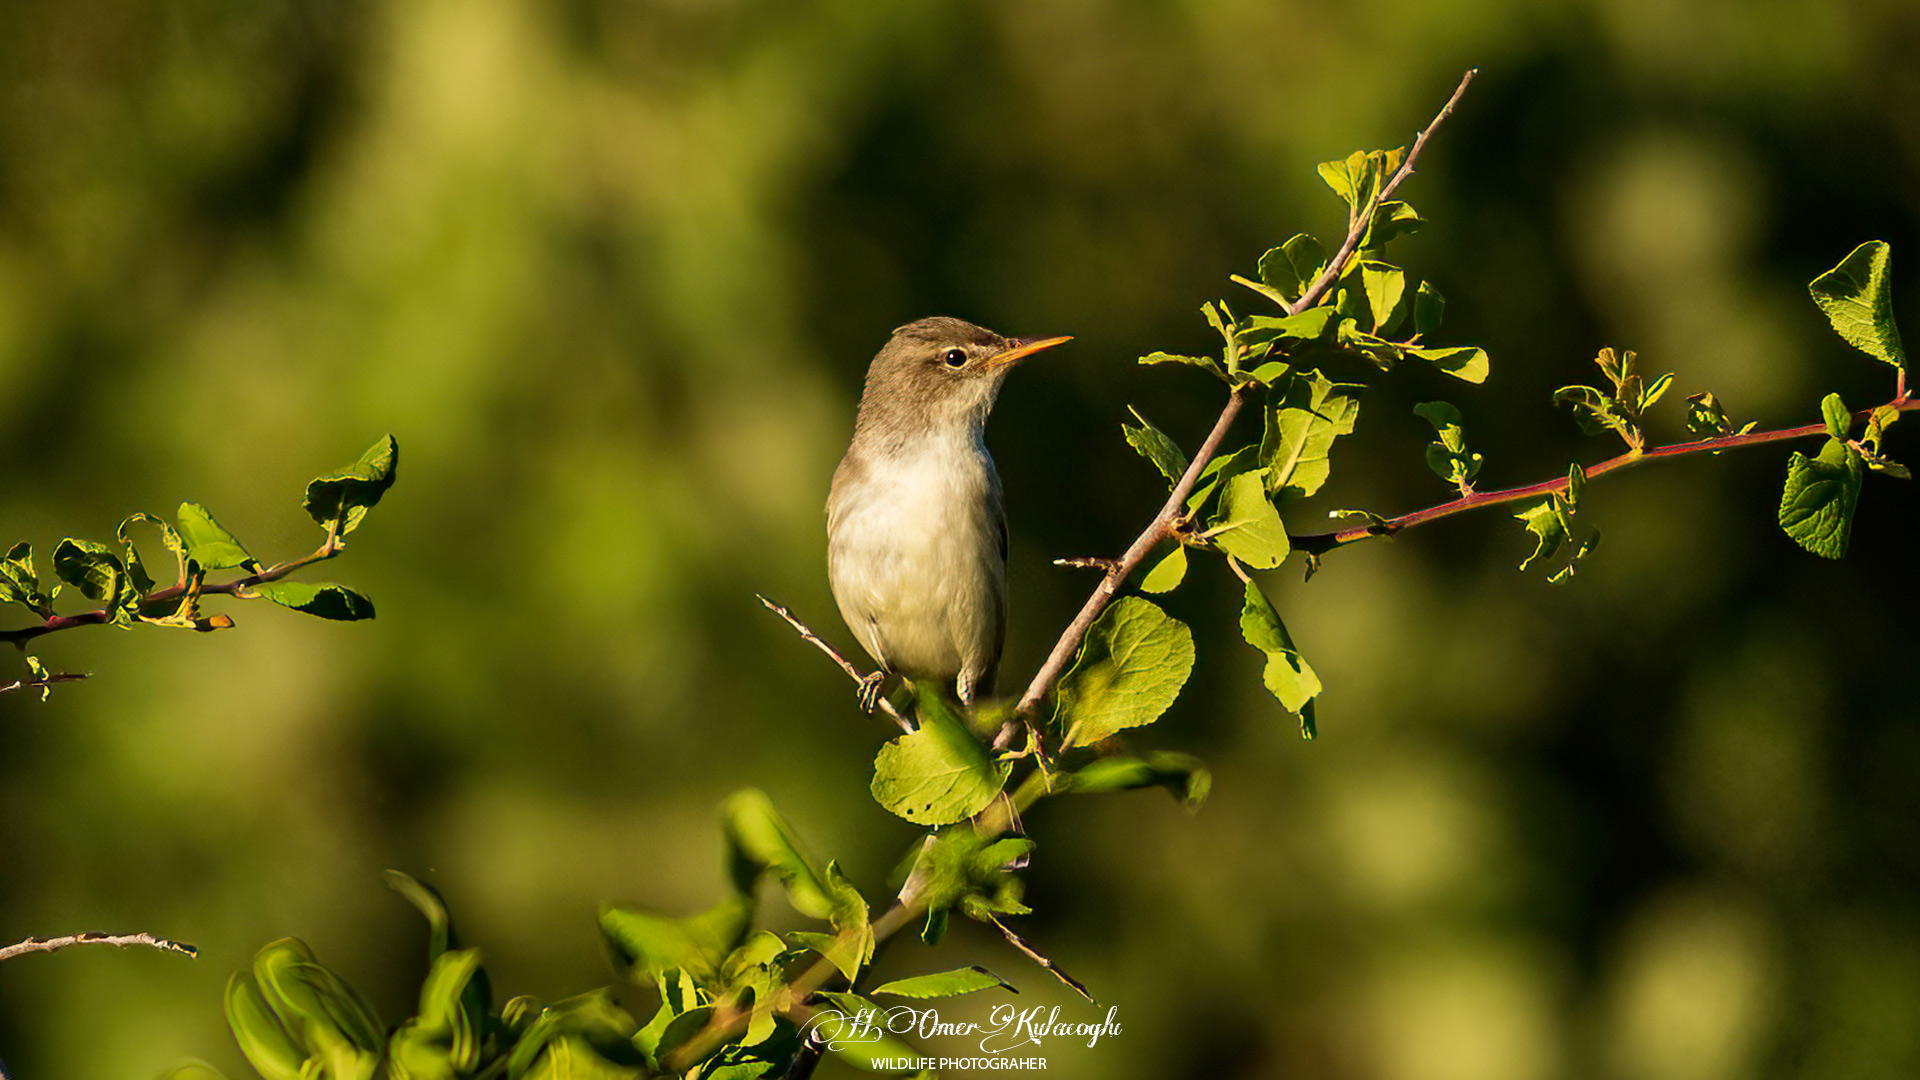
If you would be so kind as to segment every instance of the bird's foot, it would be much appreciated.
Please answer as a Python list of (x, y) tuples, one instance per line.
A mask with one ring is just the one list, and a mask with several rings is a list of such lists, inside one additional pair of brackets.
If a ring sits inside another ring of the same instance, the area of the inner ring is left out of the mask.
[(884, 670), (877, 670), (860, 679), (857, 696), (860, 706), (865, 713), (872, 714), (878, 706), (883, 686), (889, 674)]

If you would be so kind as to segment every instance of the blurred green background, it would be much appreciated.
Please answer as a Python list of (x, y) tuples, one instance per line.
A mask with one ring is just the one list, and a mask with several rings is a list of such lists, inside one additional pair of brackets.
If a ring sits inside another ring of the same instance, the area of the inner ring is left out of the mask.
[[(50, 702), (0, 697), (0, 937), (139, 928), (200, 944), (202, 959), (78, 950), (0, 968), (0, 1051), (17, 1078), (148, 1077), (192, 1054), (244, 1075), (220, 1016), (220, 986), (267, 939), (298, 934), (398, 1020), (424, 966), (423, 928), (378, 876), (398, 866), (439, 886), (505, 992), (553, 998), (612, 981), (592, 921), (603, 898), (692, 912), (723, 895), (716, 802), (754, 784), (873, 895), (913, 832), (866, 797), (870, 758), (889, 729), (856, 715), (846, 680), (752, 600), (767, 591), (846, 644), (825, 586), (821, 505), (868, 359), (894, 325), (934, 312), (1078, 341), (1015, 377), (991, 429), (1013, 520), (1015, 609), (1006, 672), (1031, 673), (1091, 582), (1049, 559), (1114, 551), (1145, 522), (1161, 488), (1116, 430), (1130, 402), (1192, 448), (1219, 404), (1204, 376), (1132, 364), (1144, 351), (1208, 347), (1196, 306), (1292, 231), (1332, 236), (1343, 219), (1312, 166), (1357, 148), (1404, 144), (1470, 65), (1484, 72), (1405, 192), (1433, 223), (1396, 252), (1452, 300), (1444, 341), (1487, 346), (1495, 376), (1472, 389), (1411, 365), (1371, 391), (1325, 495), (1293, 520), (1313, 532), (1330, 505), (1400, 512), (1445, 496), (1422, 465), (1418, 400), (1457, 400), (1495, 487), (1602, 456), (1546, 398), (1610, 343), (1680, 376), (1655, 433), (1677, 438), (1680, 396), (1712, 388), (1739, 419), (1806, 424), (1829, 389), (1857, 407), (1886, 396), (1885, 371), (1832, 336), (1803, 286), (1865, 238), (1894, 243), (1899, 312), (1920, 338), (1920, 9), (1909, 0), (1730, 0), (769, 2), (742, 0), (413, 0), (409, 3), (7, 0), (0, 21), (0, 542), (108, 535), (125, 514), (198, 500), (268, 559), (311, 549), (300, 486), (391, 429), (404, 449), (400, 481), (328, 574), (373, 595), (379, 620), (348, 626), (237, 604), (238, 630), (214, 636), (87, 629), (40, 643), (53, 667), (99, 673)], [(1785, 452), (1774, 449), (1640, 469), (1589, 490), (1606, 544), (1569, 586), (1514, 572), (1527, 538), (1497, 512), (1341, 553), (1308, 585), (1294, 563), (1265, 582), (1328, 686), (1310, 746), (1258, 686), (1257, 655), (1237, 640), (1235, 583), (1210, 563), (1168, 605), (1194, 625), (1202, 658), (1187, 698), (1136, 744), (1193, 750), (1217, 767), (1214, 801), (1193, 817), (1156, 792), (1042, 805), (1026, 932), (1119, 1010), (1125, 1034), (1092, 1050), (1049, 1043), (1053, 1074), (1084, 1077), (1567, 1078), (1879, 1077), (1920, 1074), (1920, 731), (1912, 698), (1915, 489), (1870, 479), (1845, 563), (1806, 556), (1773, 525)], [(972, 925), (936, 953), (902, 944), (885, 971), (984, 962), (1076, 1022), (1096, 1015)]]

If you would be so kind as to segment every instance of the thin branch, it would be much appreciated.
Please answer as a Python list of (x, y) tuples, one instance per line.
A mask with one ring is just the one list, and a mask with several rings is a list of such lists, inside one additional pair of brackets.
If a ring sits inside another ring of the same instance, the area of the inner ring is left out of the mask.
[[(199, 595), (235, 595), (254, 586), (278, 580), (304, 567), (328, 560), (338, 555), (344, 546), (331, 532), (326, 542), (309, 555), (269, 567), (250, 575), (223, 583), (200, 585)], [(50, 615), (39, 625), (0, 632), (0, 641), (21, 645), (43, 635), (80, 626), (105, 624), (113, 621), (113, 609), (99, 609), (70, 615)], [(140, 599), (138, 606), (143, 611), (149, 609), (162, 610), (163, 606), (179, 599), (188, 592), (190, 585), (181, 583), (151, 592)], [(219, 624), (223, 615), (207, 621), (215, 628), (225, 628)]]
[(91, 677), (91, 672), (68, 673), (64, 672), (53, 672), (43, 677), (30, 679), (17, 680), (11, 684), (0, 686), (0, 694), (26, 689), (41, 689), (60, 683), (83, 681)]
[[(1039, 707), (1072, 662), (1092, 624), (1114, 600), (1127, 580), (1159, 543), (1173, 535), (1172, 525), (1184, 512), (1186, 500), (1243, 407), (1254, 383), (1236, 385), (1209, 435), (1150, 524), (1118, 559), (1114, 559), (1099, 583), (1057, 643), (1019, 701), (1018, 712), (1029, 715)], [(1344, 271), (1373, 217), (1370, 211), (1353, 217), (1347, 237), (1327, 266), (1297, 300), (1287, 305), (1288, 314), (1296, 314), (1315, 305)], [(1468, 70), (1436, 117), (1418, 134), (1404, 161), (1381, 189), (1375, 203), (1387, 199), (1412, 172), (1432, 133), (1451, 113), (1478, 71)]]
[(1478, 73), (1478, 69), (1470, 69), (1465, 73), (1448, 100), (1430, 123), (1419, 133), (1401, 165), (1373, 199), (1367, 212), (1352, 215), (1348, 234), (1339, 250), (1299, 299), (1288, 306), (1289, 314), (1296, 314), (1314, 305), (1331, 285), (1344, 274), (1347, 263), (1371, 225), (1374, 211), (1391, 197), (1405, 179), (1413, 173), (1415, 164), (1433, 133), (1452, 113), (1458, 102)]
[(31, 953), (52, 952), (79, 945), (97, 944), (123, 948), (139, 946), (178, 953), (191, 957), (198, 957), (197, 949), (192, 945), (156, 937), (147, 932), (125, 935), (112, 935), (101, 933), (85, 933), (52, 938), (29, 938), (16, 944), (0, 948), (0, 962)]
[[(1326, 533), (1292, 537), (1292, 547), (1315, 556), (1371, 537), (1392, 536), (1403, 530), (1466, 512), (1565, 492), (1569, 481), (1563, 475), (1549, 480), (1503, 490), (1474, 493), (1390, 519)], [(1824, 422), (1791, 428), (1748, 432), (1625, 452), (1584, 470), (1589, 480), (1648, 461), (1689, 456), (1827, 435)], [(1888, 405), (1899, 412), (1920, 411), (1920, 399), (1897, 398)], [(1866, 420), (1875, 410), (1865, 409), (1855, 413), (1856, 420)]]
[(1099, 1005), (1084, 984), (1067, 973), (1048, 957), (1038, 951), (1007, 926), (996, 916), (989, 914), (988, 919), (1003, 935), (1010, 944), (1034, 962), (1093, 1004)]
[[(870, 676), (862, 671), (833, 646), (820, 637), (786, 608), (763, 595), (755, 594), (762, 604), (785, 620), (803, 639), (814, 645), (830, 658), (858, 684), (865, 684)], [(877, 703), (903, 731), (910, 733), (915, 730), (890, 701), (881, 696)]]

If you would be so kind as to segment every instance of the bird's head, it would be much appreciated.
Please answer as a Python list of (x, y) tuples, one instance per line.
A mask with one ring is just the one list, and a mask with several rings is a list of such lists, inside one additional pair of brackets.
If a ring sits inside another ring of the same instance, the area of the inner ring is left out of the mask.
[(958, 424), (983, 426), (1006, 376), (1020, 361), (1072, 338), (1012, 339), (962, 320), (948, 317), (930, 317), (900, 327), (875, 357), (869, 370), (861, 408), (860, 426), (885, 425), (892, 433)]

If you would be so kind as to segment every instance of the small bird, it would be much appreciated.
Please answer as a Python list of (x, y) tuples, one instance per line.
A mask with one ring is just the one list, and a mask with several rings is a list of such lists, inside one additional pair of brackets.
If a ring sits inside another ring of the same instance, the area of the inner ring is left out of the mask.
[(934, 316), (901, 326), (875, 357), (868, 371), (851, 444), (834, 475), (826, 509), (831, 587), (844, 620), (879, 667), (861, 686), (861, 705), (870, 712), (889, 673), (951, 690), (963, 706), (992, 693), (1006, 627), (1008, 538), (1000, 480), (984, 442), (984, 428), (1005, 378), (1018, 361), (1071, 338), (1011, 339), (958, 319)]

